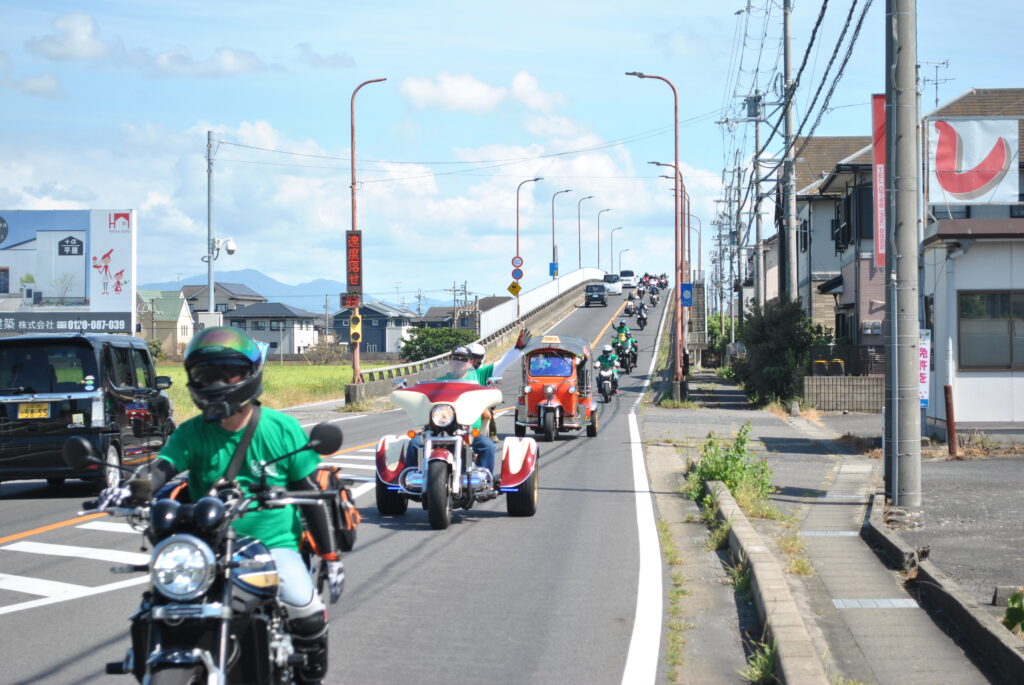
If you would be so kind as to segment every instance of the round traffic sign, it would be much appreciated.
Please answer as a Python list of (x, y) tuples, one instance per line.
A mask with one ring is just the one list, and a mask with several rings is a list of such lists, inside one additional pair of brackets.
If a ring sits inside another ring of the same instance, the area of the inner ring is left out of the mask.
[(513, 267), (518, 268), (522, 266), (524, 262), (521, 256), (517, 256), (513, 257), (511, 262)]
[(512, 278), (515, 280), (521, 280), (523, 277), (523, 270), (519, 268), (512, 269)]

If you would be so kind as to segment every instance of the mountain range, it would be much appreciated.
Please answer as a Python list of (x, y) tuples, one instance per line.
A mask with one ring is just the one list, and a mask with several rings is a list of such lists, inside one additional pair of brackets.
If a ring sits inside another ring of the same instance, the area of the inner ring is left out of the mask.
[[(289, 285), (266, 275), (256, 269), (243, 269), (232, 271), (219, 271), (214, 275), (217, 282), (243, 284), (273, 302), (278, 302), (317, 313), (323, 312), (326, 300), (331, 312), (339, 310), (339, 293), (347, 291), (344, 282), (323, 278), (295, 285)], [(205, 285), (207, 281), (207, 274), (203, 273), (172, 281), (146, 283), (138, 287), (144, 289), (177, 290), (186, 285)], [(424, 297), (420, 305), (424, 313), (429, 307), (451, 305), (448, 302)], [(416, 297), (406, 297), (404, 307), (415, 312), (417, 308)], [(366, 296), (365, 301), (379, 301), (396, 307), (395, 302)]]

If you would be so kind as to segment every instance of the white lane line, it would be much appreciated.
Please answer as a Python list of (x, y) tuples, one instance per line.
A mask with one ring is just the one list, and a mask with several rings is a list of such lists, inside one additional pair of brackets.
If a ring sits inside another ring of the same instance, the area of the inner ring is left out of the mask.
[(363, 494), (375, 488), (376, 484), (375, 479), (370, 482), (365, 483), (352, 489), (353, 497), (357, 499)]
[(86, 586), (15, 575), (0, 573), (0, 590), (5, 590), (46, 597), (68, 594), (88, 589)]
[(141, 576), (96, 587), (85, 587), (80, 591), (33, 600), (11, 605), (0, 607), (0, 615), (3, 615), (80, 598), (118, 590), (150, 582), (150, 575), (146, 574)]
[(344, 468), (342, 470), (344, 473), (345, 469), (362, 470), (373, 471), (377, 470), (375, 465), (348, 464), (338, 464)]
[(349, 474), (343, 474), (343, 480), (346, 480), (356, 482), (375, 482), (375, 476), (357, 476)]
[(375, 461), (377, 457), (373, 456), (364, 456), (344, 455), (346, 456), (332, 457), (326, 460), (333, 461), (338, 461), (338, 462), (347, 460), (352, 461)]
[(94, 530), (118, 533), (141, 534), (129, 524), (116, 522), (104, 521), (92, 521), (87, 523), (81, 524), (75, 527), (79, 529)]
[(308, 428), (316, 425), (319, 423), (333, 423), (340, 422), (362, 418), (367, 415), (352, 415), (350, 416), (342, 417), (328, 420), (321, 422), (315, 422), (303, 424), (299, 424), (303, 428)]
[(78, 558), (110, 562), (117, 564), (131, 564), (135, 565), (148, 564), (151, 555), (146, 554), (116, 550), (24, 541), (20, 541), (0, 548), (0, 551), (14, 551), (56, 556)]
[(658, 331), (654, 350), (646, 379), (628, 415), (631, 458), (633, 470), (639, 549), (638, 585), (636, 610), (627, 658), (621, 682), (625, 685), (656, 682), (662, 625), (662, 560), (654, 513), (653, 499), (646, 470), (644, 453), (636, 415), (636, 410), (652, 377), (668, 309), (665, 306)]

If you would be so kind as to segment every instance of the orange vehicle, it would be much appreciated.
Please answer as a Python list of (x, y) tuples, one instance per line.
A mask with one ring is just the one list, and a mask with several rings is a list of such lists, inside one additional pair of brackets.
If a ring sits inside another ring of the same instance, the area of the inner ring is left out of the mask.
[(546, 441), (553, 441), (559, 432), (586, 428), (588, 437), (595, 437), (598, 432), (598, 414), (593, 389), (592, 352), (589, 343), (577, 337), (547, 335), (531, 338), (523, 349), (523, 384), (516, 408), (515, 423), (515, 436), (524, 437), (528, 428), (543, 435)]

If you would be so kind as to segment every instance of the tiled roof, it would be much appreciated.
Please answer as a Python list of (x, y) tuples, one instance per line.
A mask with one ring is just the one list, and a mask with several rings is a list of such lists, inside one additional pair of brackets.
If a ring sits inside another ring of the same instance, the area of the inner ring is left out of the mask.
[[(851, 163), (861, 163), (860, 154), (853, 160), (846, 159), (867, 147), (869, 148), (863, 163), (870, 163), (870, 136), (824, 136), (810, 138), (807, 144), (794, 163), (796, 194), (810, 194), (803, 191), (809, 186), (822, 179), (833, 170), (837, 163), (845, 160)], [(799, 150), (805, 139), (797, 138), (795, 147)]]
[(225, 320), (244, 318), (277, 318), (281, 319), (288, 318), (315, 319), (320, 315), (282, 303), (266, 302), (261, 302), (224, 313)]
[(140, 289), (136, 291), (137, 297), (141, 302), (147, 317), (150, 309), (155, 309), (155, 321), (173, 321), (177, 320), (185, 303), (179, 292), (172, 290), (167, 291), (161, 290)]
[[(416, 313), (407, 309), (390, 305), (381, 301), (371, 301), (369, 302), (364, 302), (360, 305), (360, 309), (363, 310), (365, 315), (366, 310), (370, 310), (391, 318), (412, 318), (416, 317)], [(343, 315), (350, 311), (351, 307), (346, 307), (339, 310), (332, 315), (335, 317)]]
[(926, 114), (928, 118), (973, 116), (988, 117), (1021, 117), (1022, 120), (1018, 122), (1019, 160), (1024, 160), (1024, 88), (979, 88), (970, 90), (946, 104)]
[[(231, 296), (238, 298), (242, 298), (259, 299), (265, 301), (267, 299), (244, 284), (215, 282), (215, 290), (220, 287)], [(207, 285), (188, 285), (182, 287), (182, 293), (186, 299), (190, 299), (207, 289)]]
[(487, 311), (513, 298), (506, 296), (491, 296), (480, 298), (478, 302), (480, 311), (482, 312)]

